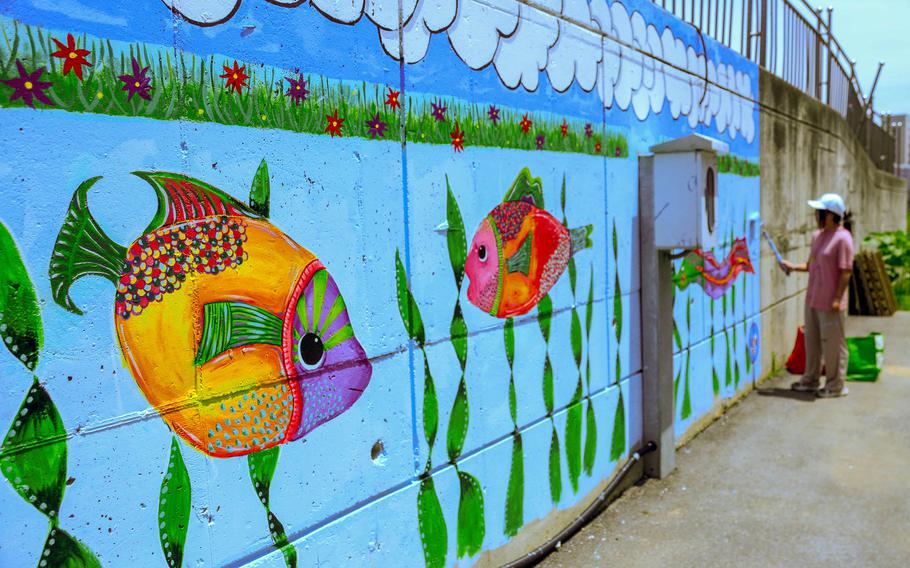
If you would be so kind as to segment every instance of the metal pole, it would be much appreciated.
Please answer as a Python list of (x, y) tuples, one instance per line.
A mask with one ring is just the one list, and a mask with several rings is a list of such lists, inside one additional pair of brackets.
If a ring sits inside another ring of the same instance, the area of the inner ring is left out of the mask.
[(766, 69), (767, 57), (766, 57), (768, 45), (767, 44), (767, 9), (768, 0), (761, 0), (760, 33), (760, 42), (759, 47), (760, 51), (759, 58), (759, 65)]
[(644, 439), (656, 441), (658, 450), (645, 457), (645, 474), (651, 477), (664, 478), (675, 469), (675, 443), (674, 422), (675, 416), (673, 382), (673, 353), (672, 264), (669, 252), (656, 249), (653, 156), (641, 156), (639, 160), (639, 193), (641, 298), (641, 325), (643, 432)]

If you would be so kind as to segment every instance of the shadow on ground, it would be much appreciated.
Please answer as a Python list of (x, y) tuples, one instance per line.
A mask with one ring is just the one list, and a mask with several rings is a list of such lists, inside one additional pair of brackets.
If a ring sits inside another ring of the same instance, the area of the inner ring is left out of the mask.
[(850, 395), (846, 398), (822, 400), (788, 390), (793, 377), (781, 376), (766, 383), (677, 453), (677, 471), (664, 481), (650, 480), (628, 490), (617, 502), (542, 564), (546, 567), (649, 567), (774, 566), (825, 567), (839, 566), (910, 567), (910, 329), (910, 313), (904, 311), (891, 318), (849, 318), (849, 335), (863, 335), (874, 330), (886, 334), (886, 369), (877, 383), (849, 383)]

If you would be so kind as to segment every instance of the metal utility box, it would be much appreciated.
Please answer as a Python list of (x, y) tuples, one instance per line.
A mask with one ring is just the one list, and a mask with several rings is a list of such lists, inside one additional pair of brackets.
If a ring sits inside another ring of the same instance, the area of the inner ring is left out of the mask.
[(727, 153), (728, 147), (723, 142), (698, 134), (693, 134), (652, 146), (653, 164), (655, 242), (657, 249), (697, 249), (710, 250), (717, 244), (716, 231), (718, 227), (718, 153)]

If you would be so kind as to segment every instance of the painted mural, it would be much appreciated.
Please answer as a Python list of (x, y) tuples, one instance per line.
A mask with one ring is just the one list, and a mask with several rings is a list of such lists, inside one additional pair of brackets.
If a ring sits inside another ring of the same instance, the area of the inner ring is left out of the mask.
[(8, 533), (0, 545), (0, 565), (231, 565), (496, 565), (522, 555), (521, 542), (539, 540), (554, 512), (587, 502), (642, 440), (637, 158), (653, 144), (695, 131), (725, 140), (731, 152), (719, 158), (719, 247), (680, 258), (673, 274), (679, 435), (760, 376), (756, 219), (760, 203), (756, 67), (645, 1), (477, 2), (182, 0), (149, 3), (13, 0), (0, 15), (0, 197), (0, 337), (5, 345), (0, 423), (9, 424), (0, 452), (0, 511)]

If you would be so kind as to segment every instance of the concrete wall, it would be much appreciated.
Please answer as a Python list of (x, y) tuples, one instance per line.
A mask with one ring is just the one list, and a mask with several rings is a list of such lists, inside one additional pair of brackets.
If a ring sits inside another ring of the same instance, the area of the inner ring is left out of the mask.
[[(541, 3), (466, 0), (434, 2), (274, 2), (232, 0), (42, 4), (20, 0), (4, 6), (0, 53), (0, 335), (7, 350), (0, 354), (0, 424), (8, 425), (0, 459), (1, 565), (380, 565), (494, 565), (518, 557), (554, 534), (598, 493), (642, 440), (640, 317), (638, 159), (652, 144), (696, 132), (721, 139), (731, 147), (720, 166), (719, 247), (677, 263), (677, 409), (680, 434), (739, 394), (758, 376), (758, 240), (748, 221), (759, 209), (757, 67), (643, 0)], [(712, 253), (723, 284), (708, 284), (697, 269), (709, 267)], [(591, 242), (576, 238), (571, 249), (567, 228), (588, 228)], [(540, 275), (508, 280), (524, 268)], [(626, 44), (673, 63), (667, 67)]]
[[(840, 115), (767, 72), (761, 71), (760, 76), (761, 123), (762, 215), (764, 227), (776, 241), (783, 255), (794, 261), (805, 261), (808, 257), (812, 233), (815, 228), (814, 214), (805, 202), (827, 192), (840, 193), (845, 199), (848, 208), (854, 212), (854, 237), (857, 250), (870, 232), (902, 229), (906, 227), (907, 187), (903, 179), (877, 170)], [(784, 364), (793, 346), (796, 330), (803, 320), (803, 294), (807, 281), (806, 274), (796, 274), (786, 277), (781, 271), (769, 269), (762, 272), (761, 297), (765, 344), (763, 351), (763, 367), (769, 371)], [(761, 250), (763, 261), (771, 267), (775, 261), (769, 247), (764, 244)]]

